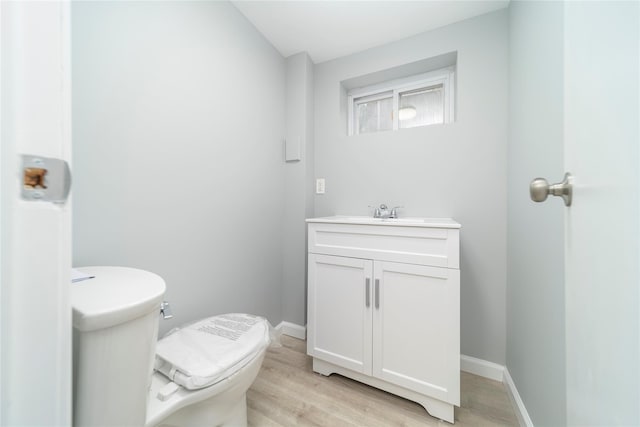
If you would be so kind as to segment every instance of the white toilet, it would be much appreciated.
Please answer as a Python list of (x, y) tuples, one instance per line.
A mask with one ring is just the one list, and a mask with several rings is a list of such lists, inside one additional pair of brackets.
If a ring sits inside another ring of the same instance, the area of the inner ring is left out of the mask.
[(87, 267), (77, 269), (93, 278), (73, 283), (71, 293), (74, 333), (74, 426), (172, 426), (179, 427), (202, 426), (246, 426), (246, 393), (258, 374), (269, 342), (269, 324), (264, 318), (243, 314), (229, 314), (207, 318), (171, 332), (157, 343), (159, 312), (165, 289), (164, 279), (152, 273), (136, 269), (120, 267)]

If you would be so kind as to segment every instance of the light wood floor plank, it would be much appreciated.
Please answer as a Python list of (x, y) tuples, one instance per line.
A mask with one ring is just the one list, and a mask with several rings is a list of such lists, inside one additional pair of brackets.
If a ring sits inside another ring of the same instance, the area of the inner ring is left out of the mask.
[[(328, 427), (447, 426), (451, 424), (432, 417), (418, 404), (338, 375), (326, 377), (313, 372), (311, 358), (306, 355), (306, 342), (287, 336), (281, 336), (282, 347), (269, 349), (259, 375), (247, 394), (248, 422), (251, 427), (324, 426)], [(461, 376), (461, 407), (455, 410), (455, 426), (517, 426), (518, 422), (503, 384), (463, 372)]]

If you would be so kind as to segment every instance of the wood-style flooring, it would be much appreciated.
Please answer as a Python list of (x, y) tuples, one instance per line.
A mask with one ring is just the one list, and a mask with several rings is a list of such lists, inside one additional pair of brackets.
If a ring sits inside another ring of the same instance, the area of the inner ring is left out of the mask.
[[(254, 427), (324, 426), (331, 427), (352, 426), (375, 427), (398, 426), (451, 426), (451, 424), (432, 417), (418, 404), (335, 374), (325, 377), (312, 371), (311, 358), (306, 355), (306, 342), (283, 335), (281, 339), (282, 347), (269, 349), (258, 377), (247, 394), (248, 424)], [(518, 422), (505, 388), (503, 384), (474, 375), (461, 372), (461, 407), (455, 409), (455, 427), (472, 426), (517, 426)]]

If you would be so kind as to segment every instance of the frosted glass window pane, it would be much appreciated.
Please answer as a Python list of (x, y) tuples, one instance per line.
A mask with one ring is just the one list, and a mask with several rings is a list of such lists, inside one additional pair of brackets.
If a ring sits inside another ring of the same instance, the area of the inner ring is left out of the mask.
[(358, 125), (358, 133), (372, 132), (377, 130), (377, 126), (378, 108), (377, 101), (371, 101), (373, 102), (362, 103), (357, 105)]
[(402, 115), (400, 116), (399, 125), (400, 128), (408, 128), (427, 125), (444, 123), (444, 91), (443, 84), (431, 87), (402, 93), (399, 94), (399, 107), (402, 111), (403, 108), (408, 109), (415, 108), (415, 117), (402, 120)]
[(391, 130), (393, 127), (392, 110), (393, 112), (393, 102), (392, 98), (386, 98), (382, 99), (358, 103), (356, 104), (358, 121), (358, 133), (362, 133), (373, 132), (383, 130)]
[(379, 105), (380, 118), (379, 119), (379, 130), (393, 130), (393, 98), (387, 98), (382, 100), (378, 101)]

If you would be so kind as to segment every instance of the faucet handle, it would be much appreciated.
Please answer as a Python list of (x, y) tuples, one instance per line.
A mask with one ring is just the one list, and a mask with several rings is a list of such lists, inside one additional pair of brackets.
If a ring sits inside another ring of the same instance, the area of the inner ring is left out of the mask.
[(369, 208), (373, 208), (374, 209), (374, 213), (373, 217), (376, 218), (380, 218), (381, 215), (380, 208), (369, 205), (368, 206)]
[(404, 206), (396, 206), (391, 209), (390, 218), (397, 218), (397, 209), (404, 208)]

